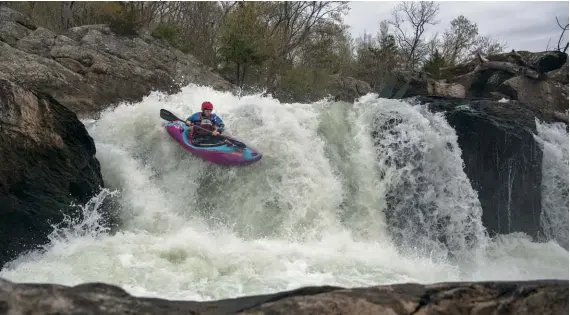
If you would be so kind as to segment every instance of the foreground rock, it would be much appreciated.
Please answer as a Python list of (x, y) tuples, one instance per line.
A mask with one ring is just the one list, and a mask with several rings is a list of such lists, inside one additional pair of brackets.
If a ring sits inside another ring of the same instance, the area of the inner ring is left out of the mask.
[(568, 314), (568, 281), (553, 281), (454, 283), (444, 283), (428, 285), (404, 284), (348, 289), (336, 287), (308, 287), (292, 291), (208, 302), (174, 301), (160, 299), (133, 297), (119, 287), (98, 283), (80, 285), (72, 287), (49, 284), (17, 284), (0, 279), (0, 312), (10, 314), (148, 314), (274, 314), (353, 314), (357, 315), (372, 314), (441, 314), (506, 314), (524, 315), (529, 314)]
[(99, 163), (95, 156), (96, 150), (93, 140), (75, 114), (59, 103), (47, 94), (33, 93), (1, 77), (0, 72), (0, 248), (0, 267), (23, 251), (30, 250), (48, 242), (47, 236), (52, 230), (51, 224), (61, 223), (64, 213), (76, 218), (69, 205), (73, 202), (84, 204), (103, 186)]
[(109, 105), (122, 101), (138, 101), (152, 91), (175, 92), (182, 86), (192, 83), (210, 86), (218, 90), (234, 90), (236, 87), (209, 70), (191, 55), (187, 55), (150, 36), (132, 37), (116, 36), (107, 25), (90, 25), (72, 28), (65, 34), (56, 34), (49, 30), (36, 26), (21, 14), (6, 7), (0, 6), (0, 74), (28, 89), (40, 91), (51, 96), (60, 103), (77, 113), (84, 114), (94, 113)]

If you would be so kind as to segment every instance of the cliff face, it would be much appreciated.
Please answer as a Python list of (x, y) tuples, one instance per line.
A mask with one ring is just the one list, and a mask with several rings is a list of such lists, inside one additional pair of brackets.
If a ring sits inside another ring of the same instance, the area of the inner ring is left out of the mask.
[(66, 107), (78, 114), (93, 114), (107, 106), (124, 101), (138, 101), (152, 91), (175, 92), (182, 86), (192, 83), (210, 86), (218, 90), (231, 91), (237, 88), (208, 69), (195, 58), (169, 46), (161, 41), (149, 36), (124, 37), (115, 35), (107, 25), (90, 25), (71, 28), (64, 34), (56, 34), (49, 30), (36, 26), (21, 14), (6, 7), (0, 7), (0, 72), (2, 76), (27, 89), (44, 92)]
[(541, 239), (544, 234), (540, 223), (542, 192), (542, 163), (543, 153), (533, 135), (536, 134), (535, 117), (552, 120), (552, 116), (543, 115), (533, 106), (515, 101), (505, 103), (489, 100), (466, 101), (460, 100), (453, 101), (419, 96), (416, 101), (425, 103), (433, 111), (444, 112), (449, 123), (456, 131), (464, 165), (464, 170), (477, 193), (483, 210), (482, 221), (490, 235), (524, 232), (535, 239)]
[(70, 207), (71, 203), (84, 204), (104, 186), (98, 161), (95, 157), (96, 149), (93, 140), (75, 114), (59, 103), (49, 95), (38, 92), (31, 92), (7, 80), (0, 78), (0, 176), (0, 266), (24, 251), (33, 249), (48, 242), (48, 236), (52, 229), (52, 225), (63, 221), (64, 214), (74, 219), (79, 215), (76, 208)]

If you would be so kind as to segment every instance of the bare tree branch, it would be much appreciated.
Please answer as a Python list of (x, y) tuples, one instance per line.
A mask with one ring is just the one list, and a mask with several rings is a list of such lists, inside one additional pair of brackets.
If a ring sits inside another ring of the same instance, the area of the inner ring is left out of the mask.
[[(392, 13), (394, 19), (389, 23), (397, 29), (396, 39), (400, 45), (407, 57), (406, 65), (409, 69), (413, 69), (417, 67), (421, 55), (418, 51), (423, 43), (423, 36), (427, 25), (435, 25), (440, 22), (435, 19), (439, 11), (439, 5), (432, 2), (423, 1), (421, 2), (404, 2), (398, 5)], [(404, 23), (407, 22), (412, 26), (412, 35), (408, 35), (404, 30)], [(399, 15), (404, 14), (404, 18)]]
[(559, 39), (557, 49), (559, 51), (566, 52), (568, 48), (568, 42), (566, 45), (563, 51), (560, 46), (562, 39), (565, 33), (568, 29), (569, 28), (569, 24), (567, 24), (563, 28), (556, 16), (556, 20), (558, 25), (562, 30), (562, 32)]

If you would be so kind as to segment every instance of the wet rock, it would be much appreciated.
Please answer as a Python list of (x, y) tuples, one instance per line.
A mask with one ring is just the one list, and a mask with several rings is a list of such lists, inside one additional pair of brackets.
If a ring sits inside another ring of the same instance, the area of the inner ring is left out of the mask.
[(487, 100), (470, 100), (418, 97), (413, 102), (425, 104), (433, 111), (444, 112), (449, 123), (456, 131), (465, 171), (473, 187), (477, 192), (483, 211), (482, 222), (490, 235), (524, 232), (536, 240), (542, 236), (542, 228), (540, 222), (542, 190), (541, 186), (542, 174), (542, 151), (532, 135), (536, 133), (535, 118), (550, 122), (557, 121), (553, 114), (544, 114), (534, 106), (516, 101), (503, 102)]
[(568, 314), (568, 282), (555, 280), (506, 282), (475, 282), (441, 283), (428, 285), (412, 284), (399, 284), (346, 289), (337, 287), (307, 287), (291, 291), (207, 302), (179, 301), (140, 297), (134, 297), (118, 287), (101, 283), (91, 283), (74, 286), (68, 286), (49, 284), (18, 284), (0, 279), (0, 310), (9, 314), (139, 314), (249, 314), (254, 315), (273, 314), (359, 314), (418, 314), (469, 314), (478, 315), (498, 313), (523, 315), (530, 314)]
[(25, 251), (34, 249), (48, 242), (47, 236), (52, 230), (52, 224), (59, 224), (65, 215), (76, 218), (78, 209), (69, 205), (72, 203), (83, 204), (98, 192), (103, 185), (99, 163), (95, 156), (96, 150), (93, 140), (88, 134), (83, 124), (78, 120), (76, 115), (47, 94), (31, 92), (6, 79), (0, 74), (0, 260), (0, 266)]

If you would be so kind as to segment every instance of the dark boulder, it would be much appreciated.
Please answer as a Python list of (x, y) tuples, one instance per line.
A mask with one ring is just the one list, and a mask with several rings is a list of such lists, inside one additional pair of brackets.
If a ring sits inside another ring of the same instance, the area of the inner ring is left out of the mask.
[(98, 192), (103, 185), (99, 162), (95, 157), (96, 150), (93, 140), (75, 114), (46, 94), (30, 92), (5, 79), (0, 77), (0, 267), (24, 251), (33, 249), (48, 242), (47, 237), (52, 230), (52, 226), (61, 222), (65, 215), (77, 217), (79, 210), (69, 205), (72, 203), (83, 204)]
[(523, 232), (538, 240), (542, 235), (540, 222), (541, 206), (542, 151), (532, 135), (536, 133), (535, 116), (548, 121), (553, 121), (553, 117), (544, 115), (533, 106), (513, 101), (506, 103), (487, 100), (465, 100), (418, 97), (415, 102), (427, 104), (430, 110), (439, 112), (443, 111), (449, 123), (456, 131), (464, 165), (464, 169), (478, 195), (483, 211), (482, 221), (490, 235)]

